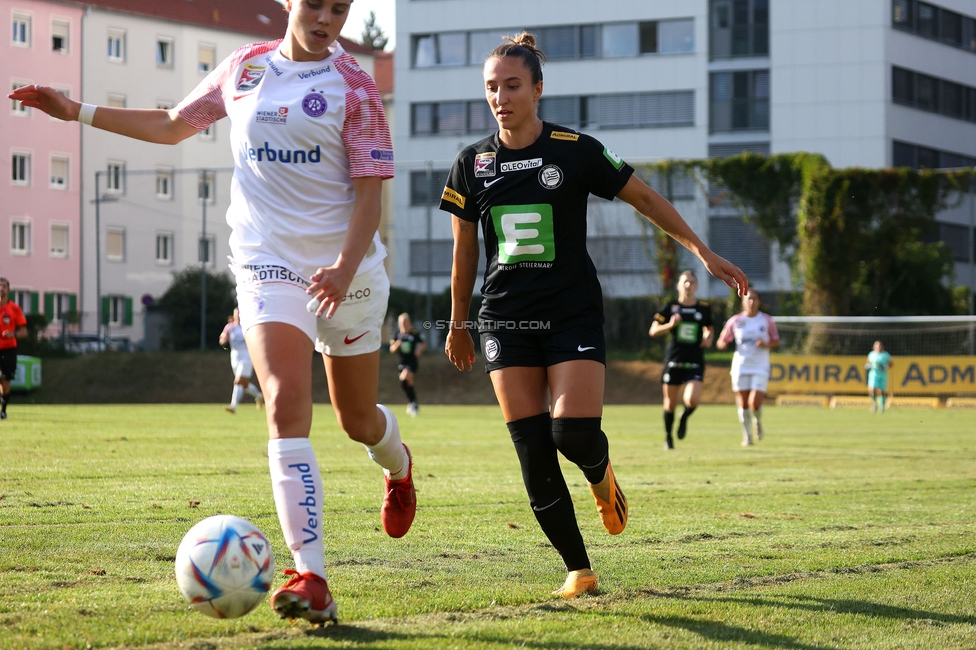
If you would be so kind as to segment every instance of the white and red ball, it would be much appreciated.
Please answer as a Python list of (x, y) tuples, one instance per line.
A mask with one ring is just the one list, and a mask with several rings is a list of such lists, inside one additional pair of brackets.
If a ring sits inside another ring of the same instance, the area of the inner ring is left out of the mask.
[(216, 515), (200, 521), (187, 532), (178, 549), (175, 562), (177, 583), (182, 594), (187, 600), (191, 609), (215, 618), (234, 618), (242, 616), (254, 609), (265, 597), (273, 581), (275, 565), (270, 545), (262, 532), (246, 519), (230, 515)]

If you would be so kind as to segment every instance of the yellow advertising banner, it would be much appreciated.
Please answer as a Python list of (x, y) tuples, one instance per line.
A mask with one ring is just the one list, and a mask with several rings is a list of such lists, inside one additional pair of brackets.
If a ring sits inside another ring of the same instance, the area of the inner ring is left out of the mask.
[[(866, 356), (809, 356), (772, 354), (768, 390), (769, 394), (800, 393), (847, 394), (858, 394), (867, 392)], [(918, 356), (914, 357), (892, 357), (892, 366), (888, 373), (888, 391), (894, 394), (910, 394), (945, 395), (976, 394), (976, 356), (957, 356), (935, 357)]]

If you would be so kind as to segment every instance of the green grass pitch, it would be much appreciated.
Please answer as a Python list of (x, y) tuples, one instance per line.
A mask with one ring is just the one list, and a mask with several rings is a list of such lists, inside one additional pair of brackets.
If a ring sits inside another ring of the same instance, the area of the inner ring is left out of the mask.
[(972, 648), (976, 642), (976, 416), (964, 411), (891, 411), (881, 416), (857, 411), (769, 407), (765, 414), (766, 441), (743, 450), (734, 406), (704, 406), (692, 417), (689, 436), (671, 453), (663, 452), (660, 407), (607, 407), (604, 419), (615, 469), (631, 505), (629, 527), (617, 538), (604, 533), (579, 470), (563, 465), (602, 593), (567, 603), (549, 596), (566, 575), (528, 508), (514, 451), (497, 407), (422, 407), (418, 419), (400, 416), (405, 439), (413, 450), (420, 511), (411, 533), (401, 540), (388, 539), (379, 526), (382, 475), (362, 449), (339, 432), (328, 405), (316, 407), (312, 439), (324, 475), (327, 566), (341, 625), (323, 629), (277, 620), (266, 603), (241, 620), (217, 621), (188, 611), (176, 587), (172, 566), (178, 542), (194, 522), (215, 513), (231, 513), (253, 520), (271, 539), (280, 570), (292, 565), (276, 519), (268, 475), (264, 414), (244, 407), (231, 417), (218, 406), (27, 406), (14, 401), (0, 429), (0, 649), (85, 647), (169, 648), (607, 648)]

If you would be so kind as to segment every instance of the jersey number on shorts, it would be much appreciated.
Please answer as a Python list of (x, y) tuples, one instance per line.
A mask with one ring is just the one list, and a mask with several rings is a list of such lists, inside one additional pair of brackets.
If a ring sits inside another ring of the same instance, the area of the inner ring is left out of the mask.
[(698, 343), (698, 338), (699, 324), (695, 322), (680, 322), (675, 335), (677, 341), (683, 343)]
[(492, 220), (498, 240), (498, 264), (515, 264), (525, 261), (554, 261), (555, 255), (552, 206), (548, 204), (534, 204), (514, 206), (495, 206), (491, 208)]

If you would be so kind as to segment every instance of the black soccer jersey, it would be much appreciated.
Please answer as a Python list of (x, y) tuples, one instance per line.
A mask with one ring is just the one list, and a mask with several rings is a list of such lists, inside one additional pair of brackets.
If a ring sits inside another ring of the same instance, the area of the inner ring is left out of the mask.
[(406, 333), (398, 332), (395, 338), (400, 341), (400, 345), (397, 350), (401, 364), (415, 364), (417, 359), (416, 353), (419, 346), (423, 339), (418, 331), (414, 330)]
[(658, 311), (654, 317), (655, 321), (662, 325), (669, 322), (673, 314), (680, 313), (682, 319), (671, 334), (665, 355), (665, 363), (672, 362), (680, 364), (686, 363), (704, 365), (704, 354), (701, 344), (703, 337), (703, 327), (713, 327), (712, 313), (708, 303), (699, 300), (692, 306), (681, 305), (677, 300), (671, 300)]
[(602, 291), (586, 247), (587, 196), (591, 193), (611, 201), (624, 187), (635, 170), (592, 137), (544, 122), (542, 133), (534, 143), (520, 150), (507, 149), (496, 134), (462, 150), (456, 158), (443, 193), (440, 208), (470, 222), (481, 221), (487, 262), (482, 292), (484, 299), (480, 315), (481, 321), (537, 320), (547, 322), (553, 331), (580, 324), (603, 324)]

